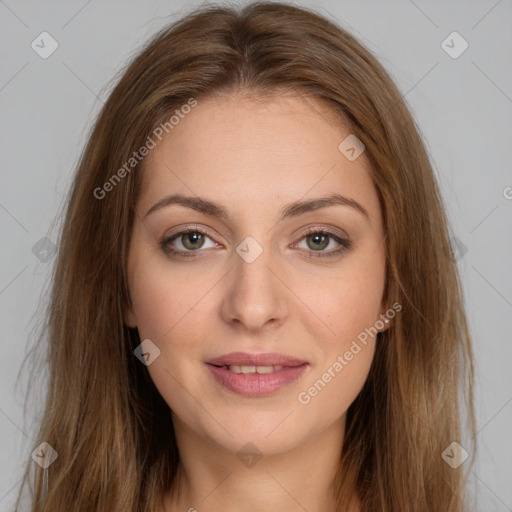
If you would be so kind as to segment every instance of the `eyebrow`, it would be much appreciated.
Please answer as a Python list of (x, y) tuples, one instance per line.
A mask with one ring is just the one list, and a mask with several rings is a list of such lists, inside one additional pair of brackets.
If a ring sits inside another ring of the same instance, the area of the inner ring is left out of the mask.
[[(306, 200), (299, 201), (287, 204), (280, 211), (280, 221), (289, 218), (296, 217), (305, 213), (315, 211), (322, 208), (338, 205), (351, 207), (363, 215), (369, 220), (369, 215), (366, 209), (359, 203), (353, 199), (344, 196), (340, 194), (333, 194), (328, 196)], [(164, 207), (176, 204), (190, 208), (206, 215), (223, 219), (229, 219), (229, 214), (227, 209), (222, 205), (198, 196), (194, 197), (178, 194), (166, 195), (150, 208), (145, 215), (145, 217)]]

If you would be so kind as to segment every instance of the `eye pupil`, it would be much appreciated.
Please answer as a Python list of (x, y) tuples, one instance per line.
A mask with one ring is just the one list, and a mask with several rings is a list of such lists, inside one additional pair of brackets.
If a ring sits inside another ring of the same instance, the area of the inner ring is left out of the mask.
[[(182, 236), (183, 244), (183, 245), (189, 249), (196, 249), (200, 247), (201, 247), (203, 240), (204, 235), (202, 233), (196, 232), (191, 232), (186, 234)], [(199, 247), (194, 246), (199, 243), (200, 243)], [(190, 243), (192, 247), (189, 245)], [(193, 241), (190, 240), (195, 240)]]
[[(312, 243), (317, 244), (313, 246), (311, 248), (316, 249), (320, 248), (321, 249), (325, 248), (327, 246), (326, 241), (329, 237), (325, 235), (320, 233), (316, 233), (316, 234), (311, 235), (311, 237), (307, 237), (316, 240)], [(321, 239), (324, 239), (323, 244)], [(318, 244), (322, 244), (321, 245), (317, 245)]]

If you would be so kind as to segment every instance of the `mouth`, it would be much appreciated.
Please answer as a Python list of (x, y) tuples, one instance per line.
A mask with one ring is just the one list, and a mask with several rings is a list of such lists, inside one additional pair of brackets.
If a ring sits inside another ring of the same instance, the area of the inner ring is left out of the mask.
[(285, 367), (282, 365), (263, 365), (259, 366), (253, 365), (212, 365), (218, 368), (223, 368), (237, 374), (267, 374), (282, 370)]
[(270, 353), (257, 355), (244, 353), (232, 353), (209, 361), (205, 363), (216, 381), (224, 388), (237, 394), (252, 397), (270, 396), (286, 386), (298, 380), (308, 368), (309, 364), (305, 361), (280, 354)]

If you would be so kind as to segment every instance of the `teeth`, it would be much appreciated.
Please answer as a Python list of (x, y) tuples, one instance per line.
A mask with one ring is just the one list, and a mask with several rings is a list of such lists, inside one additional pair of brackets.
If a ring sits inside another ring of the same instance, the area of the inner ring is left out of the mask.
[(282, 365), (266, 366), (245, 366), (231, 365), (227, 368), (231, 371), (235, 373), (251, 374), (255, 373), (262, 374), (270, 373), (281, 370), (283, 367)]

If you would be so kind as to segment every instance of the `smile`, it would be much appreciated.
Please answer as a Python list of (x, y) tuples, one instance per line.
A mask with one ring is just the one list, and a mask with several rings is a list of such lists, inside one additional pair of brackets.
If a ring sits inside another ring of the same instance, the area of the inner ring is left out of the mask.
[(235, 373), (251, 374), (255, 373), (262, 374), (266, 374), (281, 370), (283, 367), (282, 365), (266, 366), (247, 366), (231, 365), (227, 366), (221, 366)]

